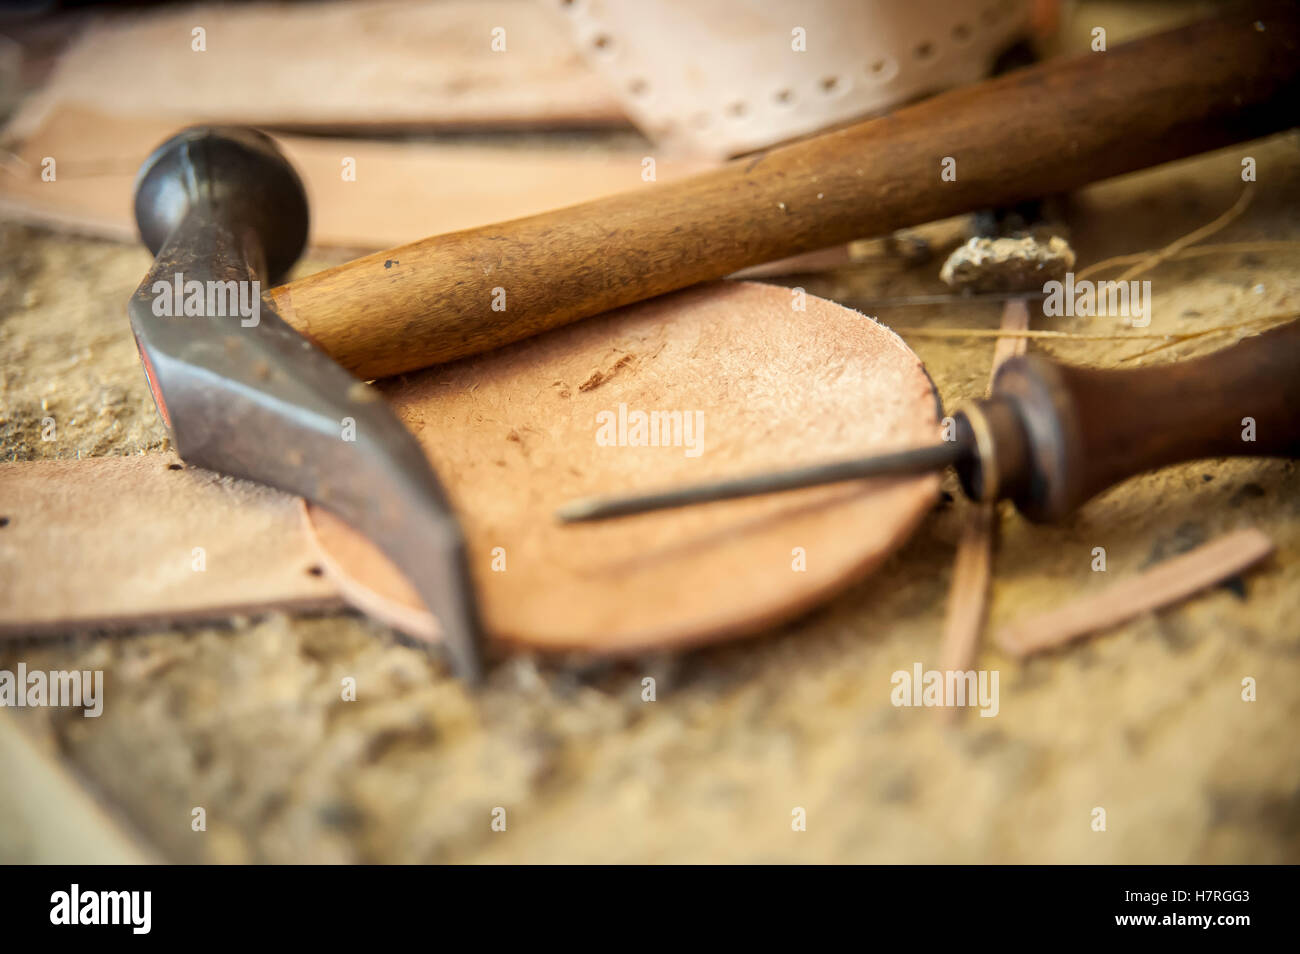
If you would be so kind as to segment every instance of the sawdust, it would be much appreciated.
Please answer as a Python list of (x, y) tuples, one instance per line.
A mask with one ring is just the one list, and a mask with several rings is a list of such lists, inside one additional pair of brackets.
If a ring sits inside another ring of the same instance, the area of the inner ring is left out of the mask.
[(158, 419), (123, 314), (124, 304), (141, 279), (148, 264), (148, 253), (125, 254), (119, 245), (87, 241), (67, 244), (41, 241), (34, 230), (9, 225), (0, 231), (0, 315), (0, 352), (7, 356), (0, 373), (0, 459), (17, 460), (140, 452), (165, 448), (167, 436)]

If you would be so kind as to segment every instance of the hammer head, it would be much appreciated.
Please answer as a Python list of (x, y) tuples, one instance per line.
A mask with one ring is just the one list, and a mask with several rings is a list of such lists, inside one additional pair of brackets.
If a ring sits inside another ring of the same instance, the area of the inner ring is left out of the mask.
[(261, 265), (266, 281), (279, 282), (303, 252), (308, 238), (309, 213), (306, 193), (298, 174), (268, 136), (258, 131), (239, 127), (195, 127), (180, 132), (155, 149), (140, 168), (135, 187), (134, 212), (142, 240), (154, 255), (197, 204), (210, 205), (217, 217), (252, 232), (265, 260)]
[(269, 138), (252, 130), (197, 127), (179, 133), (153, 151), (137, 178), (135, 212), (141, 235), (157, 258), (128, 305), (130, 320), (154, 400), (179, 455), (188, 463), (288, 490), (332, 510), (382, 549), (410, 580), (440, 624), (444, 644), (459, 675), (475, 681), (481, 673), (480, 627), (463, 535), (423, 451), (380, 396), (283, 321), (276, 312), (268, 284), (291, 268), (306, 243), (308, 216), (306, 194), (294, 170)]

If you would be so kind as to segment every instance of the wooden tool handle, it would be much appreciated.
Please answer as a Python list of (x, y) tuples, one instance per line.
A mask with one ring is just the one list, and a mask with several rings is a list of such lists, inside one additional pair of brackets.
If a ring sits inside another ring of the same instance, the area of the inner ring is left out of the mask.
[(1059, 365), (1039, 356), (1011, 360), (998, 373), (991, 400), (979, 402), (973, 443), (986, 445), (979, 470), (958, 468), (971, 496), (985, 496), (992, 488), (984, 483), (985, 474), (997, 473), (997, 496), (1010, 497), (1031, 520), (1058, 520), (1099, 492), (1127, 477), (1169, 464), (1201, 458), (1241, 456), (1300, 456), (1300, 322), (1293, 322), (1204, 357), (1138, 370), (1101, 370)]
[[(954, 90), (895, 113), (728, 164), (711, 173), (505, 223), (442, 235), (356, 260), (272, 290), (283, 318), (364, 379), (389, 375), (481, 352), (606, 310), (727, 274), (748, 266), (981, 208), (1037, 197), (1285, 128), (1295, 122), (1300, 92), (1300, 27), (1294, 6), (1273, 13), (1239, 12), (1112, 49), (1021, 71), (980, 85)], [(946, 158), (954, 159), (952, 182), (942, 177)]]

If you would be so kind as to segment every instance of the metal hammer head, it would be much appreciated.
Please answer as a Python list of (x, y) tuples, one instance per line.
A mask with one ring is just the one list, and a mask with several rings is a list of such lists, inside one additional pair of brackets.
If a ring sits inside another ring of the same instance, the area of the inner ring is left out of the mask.
[(304, 250), (308, 235), (309, 212), (306, 192), (296, 172), (270, 138), (259, 131), (237, 127), (194, 127), (180, 132), (155, 149), (141, 167), (135, 186), (134, 211), (141, 238), (154, 255), (200, 200), (211, 207), (226, 224), (250, 231), (257, 239), (266, 263), (257, 267), (271, 283), (281, 280)]
[(180, 456), (192, 464), (288, 490), (332, 510), (382, 549), (410, 580), (439, 623), (456, 672), (474, 682), (481, 674), (480, 625), (463, 535), (422, 449), (379, 395), (285, 323), (276, 312), (268, 284), (291, 267), (306, 243), (308, 215), (305, 191), (294, 170), (269, 138), (252, 130), (198, 127), (177, 134), (157, 148), (140, 170), (134, 208), (142, 237), (157, 258), (128, 305), (130, 320), (155, 403)]

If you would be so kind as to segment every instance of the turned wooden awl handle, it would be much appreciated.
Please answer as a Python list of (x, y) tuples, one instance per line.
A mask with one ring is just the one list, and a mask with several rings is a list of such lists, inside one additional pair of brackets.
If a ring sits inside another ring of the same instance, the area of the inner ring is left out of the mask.
[(1175, 463), (1203, 458), (1243, 456), (1300, 457), (1300, 321), (1294, 321), (1205, 356), (1154, 367), (1130, 370), (1104, 370), (1060, 365), (1038, 355), (1012, 359), (999, 370), (990, 398), (957, 415), (959, 432), (981, 450), (977, 459), (957, 467), (965, 489), (974, 498), (1007, 497), (1033, 521), (1058, 521), (1099, 492), (1130, 476)]
[[(728, 164), (713, 172), (509, 222), (434, 237), (362, 258), (271, 290), (284, 319), (362, 378), (381, 377), (477, 353), (598, 313), (768, 261), (973, 210), (1077, 188), (1086, 183), (1277, 131), (1295, 123), (1300, 99), (1300, 15), (1289, 5), (1267, 13), (1242, 11), (1101, 52), (1043, 65), (945, 93), (885, 116)], [(941, 179), (944, 157), (955, 159), (955, 182)]]

